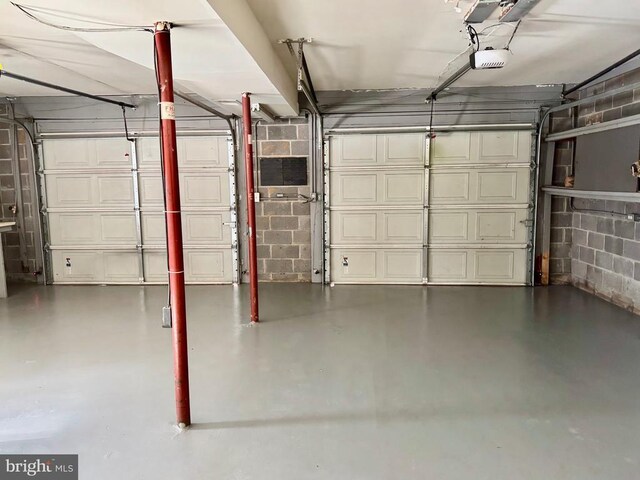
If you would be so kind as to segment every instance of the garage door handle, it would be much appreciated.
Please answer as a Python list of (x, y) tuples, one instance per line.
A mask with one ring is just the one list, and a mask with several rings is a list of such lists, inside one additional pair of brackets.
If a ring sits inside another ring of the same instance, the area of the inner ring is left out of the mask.
[(529, 219), (525, 219), (527, 220), (521, 220), (520, 223), (525, 225), (528, 226), (532, 226), (533, 222), (533, 220)]
[(225, 226), (229, 226), (233, 228), (237, 227), (236, 226), (236, 222), (223, 222), (222, 224)]

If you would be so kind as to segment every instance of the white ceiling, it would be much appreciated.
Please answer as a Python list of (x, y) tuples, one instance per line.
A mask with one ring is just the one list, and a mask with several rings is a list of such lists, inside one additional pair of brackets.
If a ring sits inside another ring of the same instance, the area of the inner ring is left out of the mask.
[[(314, 41), (304, 47), (316, 90), (415, 88), (435, 87), (440, 77), (462, 65), (467, 59), (464, 55), (447, 67), (448, 63), (467, 48), (468, 40), (462, 29), (462, 18), (472, 4), (472, 0), (460, 0), (461, 14), (454, 10), (454, 1), (446, 3), (442, 0), (399, 0), (389, 1), (353, 0), (248, 0), (274, 45), (281, 38), (311, 37)], [(640, 0), (542, 0), (522, 22), (511, 45), (513, 54), (508, 65), (501, 70), (471, 72), (458, 82), (455, 86), (528, 85), (547, 83), (574, 83), (582, 80), (638, 48), (640, 41)], [(513, 30), (509, 25), (500, 28), (482, 42), (498, 47), (504, 46)], [(284, 45), (277, 50), (291, 68), (290, 56)], [(483, 26), (493, 25), (496, 21), (489, 19)]]
[[(238, 100), (243, 90), (255, 93), (254, 100), (269, 104), (280, 114), (295, 113), (295, 69), (286, 47), (277, 43), (280, 38), (313, 37), (314, 43), (304, 46), (315, 87), (319, 90), (429, 88), (467, 61), (464, 55), (456, 58), (468, 45), (461, 19), (473, 0), (461, 0), (462, 13), (455, 12), (453, 4), (438, 0), (127, 0), (29, 0), (27, 5), (45, 8), (37, 15), (51, 22), (79, 27), (96, 26), (92, 21), (131, 25), (152, 25), (155, 20), (170, 20), (178, 25), (172, 31), (174, 74), (178, 87), (213, 101)], [(503, 70), (469, 72), (456, 86), (517, 85), (578, 82), (636, 49), (640, 41), (640, 0), (541, 0), (521, 25), (511, 45), (513, 57)], [(59, 30), (37, 23), (4, 0), (0, 4), (0, 61), (6, 70), (99, 95), (154, 93), (152, 34), (145, 32), (80, 33)], [(56, 92), (6, 78), (0, 78), (0, 96), (52, 95)], [(487, 30), (482, 38), (483, 45), (503, 46), (512, 32), (508, 25)], [(478, 29), (493, 23), (491, 19)]]

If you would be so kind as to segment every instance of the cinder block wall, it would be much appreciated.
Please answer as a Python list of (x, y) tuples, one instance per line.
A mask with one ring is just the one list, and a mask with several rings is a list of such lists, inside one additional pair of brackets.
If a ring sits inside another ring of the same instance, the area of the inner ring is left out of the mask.
[[(562, 279), (567, 273), (564, 245), (567, 239), (571, 241), (569, 279), (573, 285), (630, 310), (640, 315), (640, 223), (626, 219), (625, 214), (640, 213), (640, 205), (625, 202), (579, 199), (575, 199), (572, 206), (569, 199), (556, 199), (554, 203), (554, 214), (556, 221), (552, 226), (552, 242), (562, 239), (563, 250), (557, 250), (558, 254), (551, 264), (552, 278)], [(638, 84), (638, 89), (609, 97), (583, 105), (578, 109), (576, 127), (613, 120), (633, 115), (640, 114), (640, 68), (580, 91), (580, 98), (585, 98), (627, 85)], [(571, 164), (562, 153), (557, 151), (556, 160), (557, 180), (569, 173)], [(568, 217), (572, 220), (570, 226), (566, 225)], [(572, 155), (571, 146), (566, 150)], [(562, 172), (563, 167), (567, 169), (567, 173)]]
[[(0, 121), (0, 221), (18, 221), (18, 228), (24, 232), (23, 236), (17, 231), (0, 234), (2, 238), (6, 273), (9, 280), (36, 281), (37, 277), (32, 274), (36, 269), (36, 258), (34, 208), (32, 202), (34, 195), (30, 187), (31, 164), (27, 156), (27, 138), (23, 128), (18, 128), (17, 134), (19, 158), (15, 156), (15, 147), (12, 143), (11, 126)], [(16, 187), (15, 174), (19, 166), (22, 198), (22, 204), (16, 205)], [(9, 105), (0, 103), (0, 116), (8, 119)], [(24, 215), (24, 225), (20, 225), (20, 209)], [(15, 205), (16, 213), (12, 212)]]
[[(310, 208), (308, 201), (311, 186), (298, 186), (262, 187), (260, 183), (259, 160), (256, 166), (258, 172), (257, 179), (261, 201), (256, 204), (258, 252), (258, 269), (260, 281), (286, 282), (311, 282), (311, 263)], [(306, 118), (283, 119), (273, 124), (258, 125), (256, 135), (258, 157), (307, 157), (308, 179), (310, 172), (309, 142), (310, 126)]]

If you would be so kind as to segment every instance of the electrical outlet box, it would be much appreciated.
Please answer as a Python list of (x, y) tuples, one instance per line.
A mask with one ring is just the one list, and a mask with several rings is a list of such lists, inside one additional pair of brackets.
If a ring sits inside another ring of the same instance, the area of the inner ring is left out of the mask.
[(627, 214), (627, 219), (636, 222), (640, 222), (640, 214), (634, 213), (629, 213), (631, 214)]

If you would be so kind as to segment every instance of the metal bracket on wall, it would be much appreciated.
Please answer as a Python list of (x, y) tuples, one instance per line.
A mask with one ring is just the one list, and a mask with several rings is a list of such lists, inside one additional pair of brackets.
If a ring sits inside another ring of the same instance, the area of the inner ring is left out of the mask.
[[(304, 53), (303, 46), (306, 43), (312, 43), (313, 39), (301, 37), (297, 39), (281, 39), (278, 43), (287, 45), (290, 53), (296, 62), (297, 68), (297, 89), (305, 95), (312, 109), (317, 115), (321, 115), (315, 91)], [(295, 43), (297, 50), (293, 48)]]

